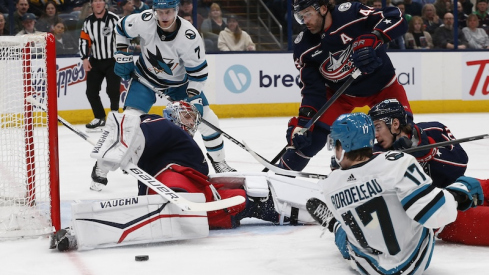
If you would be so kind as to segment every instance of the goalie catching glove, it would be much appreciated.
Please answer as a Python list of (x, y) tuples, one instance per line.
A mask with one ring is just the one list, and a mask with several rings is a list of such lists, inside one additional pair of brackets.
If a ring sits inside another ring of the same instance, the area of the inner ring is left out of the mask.
[(484, 198), (483, 192), (480, 183), (477, 179), (464, 176), (460, 176), (456, 181), (456, 182), (446, 187), (447, 190), (452, 193), (458, 203), (457, 209), (461, 211), (465, 211), (472, 207), (482, 205)]
[(377, 35), (373, 34), (365, 34), (357, 37), (353, 43), (352, 48), (353, 49), (352, 60), (355, 66), (364, 74), (369, 74), (375, 71), (378, 67), (382, 66), (383, 63), (381, 58), (377, 57), (375, 50), (384, 43)]
[(145, 139), (140, 127), (140, 117), (138, 116), (111, 112), (108, 117), (105, 128), (100, 138), (94, 147), (91, 153), (91, 157), (97, 159), (97, 164), (102, 169), (113, 171), (120, 167), (124, 169), (129, 162), (137, 163), (144, 149), (145, 143)]
[(116, 62), (114, 67), (114, 71), (116, 75), (120, 76), (123, 80), (129, 80), (131, 77), (132, 72), (134, 71), (135, 67), (133, 60), (133, 55), (129, 53), (121, 51), (117, 51), (116, 53), (115, 51), (114, 57)]

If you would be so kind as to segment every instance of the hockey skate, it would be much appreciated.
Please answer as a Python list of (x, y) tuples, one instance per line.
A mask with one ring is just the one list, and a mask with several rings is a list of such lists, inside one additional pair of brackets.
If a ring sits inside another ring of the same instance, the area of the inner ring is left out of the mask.
[(320, 224), (323, 228), (323, 230), (327, 228), (331, 232), (333, 232), (333, 227), (336, 220), (333, 215), (332, 213), (324, 202), (316, 198), (311, 198), (307, 201), (306, 206), (306, 208), (308, 212), (312, 217), (312, 218)]
[(216, 173), (235, 172), (237, 172), (237, 170), (231, 167), (227, 164), (225, 160), (219, 162), (215, 162), (209, 154), (207, 152), (207, 157), (208, 157)]
[(90, 189), (91, 190), (99, 192), (103, 189), (103, 186), (106, 186), (108, 182), (107, 177), (108, 172), (103, 170), (98, 167), (97, 162), (96, 162), (92, 170), (91, 176), (92, 180), (91, 184)]
[(73, 250), (77, 248), (77, 242), (76, 237), (72, 234), (72, 230), (69, 228), (65, 228), (67, 229), (61, 229), (52, 235), (54, 242), (55, 247), (57, 247), (59, 251), (64, 251)]
[(95, 118), (89, 123), (85, 125), (87, 130), (87, 132), (98, 132), (102, 131), (103, 127), (104, 127), (106, 122), (105, 119), (101, 119)]

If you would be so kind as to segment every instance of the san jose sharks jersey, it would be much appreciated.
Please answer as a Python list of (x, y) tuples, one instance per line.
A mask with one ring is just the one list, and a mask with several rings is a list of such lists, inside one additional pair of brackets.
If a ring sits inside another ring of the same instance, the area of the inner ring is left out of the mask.
[[(328, 29), (313, 35), (309, 30), (305, 29), (296, 37), (293, 56), (296, 67), (300, 70), (301, 85), (303, 97), (303, 105), (312, 106), (319, 110), (322, 105), (318, 98), (325, 97), (325, 83), (335, 91), (342, 85), (355, 68), (351, 60), (352, 46), (355, 39), (361, 35), (371, 33), (375, 30), (382, 34), (385, 39), (390, 40), (403, 35), (407, 29), (407, 24), (396, 7), (388, 7), (378, 10), (366, 6), (358, 2), (347, 2), (337, 6), (331, 11), (332, 19), (332, 24)], [(385, 45), (376, 49), (377, 56), (381, 58), (383, 63), (381, 67), (377, 68), (373, 73), (359, 77), (344, 93), (348, 95), (362, 97), (379, 93), (383, 88), (395, 81), (395, 70), (385, 50)]]
[[(411, 153), (419, 161), (425, 172), (432, 178), (434, 186), (443, 188), (453, 183), (458, 178), (464, 175), (467, 168), (468, 158), (467, 154), (460, 144), (454, 144), (444, 147), (439, 147), (428, 150), (420, 151)], [(413, 130), (409, 137), (413, 142), (413, 147), (452, 140), (456, 139), (455, 138), (448, 127), (441, 123), (436, 121), (432, 122), (425, 122), (414, 124)], [(385, 151), (379, 144), (374, 144), (374, 152), (379, 153)]]
[(158, 26), (157, 20), (152, 10), (147, 10), (141, 13), (129, 15), (119, 20), (116, 28), (117, 32), (116, 37), (117, 48), (122, 49), (127, 48), (130, 44), (130, 39), (140, 36), (141, 53), (136, 63), (136, 68), (141, 75), (158, 87), (176, 87), (184, 85), (188, 82), (188, 89), (193, 89), (198, 92), (202, 91), (208, 74), (208, 70), (203, 42), (198, 32), (191, 23), (178, 17), (176, 18), (177, 30), (173, 32), (166, 32)]
[(414, 157), (394, 151), (390, 151), (373, 157), (368, 161), (344, 170), (336, 170), (331, 173), (328, 178), (320, 182), (324, 191), (326, 204), (347, 234), (349, 252), (353, 265), (364, 274), (421, 274), (428, 265), (434, 245), (434, 234), (432, 228), (438, 228), (454, 221), (457, 215), (457, 203), (452, 194), (445, 190), (432, 186), (431, 180), (424, 172)]

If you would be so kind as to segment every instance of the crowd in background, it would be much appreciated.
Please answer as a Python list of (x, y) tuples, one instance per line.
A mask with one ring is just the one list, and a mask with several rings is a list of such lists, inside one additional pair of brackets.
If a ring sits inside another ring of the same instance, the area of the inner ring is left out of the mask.
[[(405, 36), (395, 39), (388, 44), (388, 48), (396, 50), (417, 49), (454, 49), (456, 45), (458, 49), (486, 49), (489, 45), (489, 21), (487, 0), (459, 0), (457, 4), (457, 18), (454, 17), (454, 11), (453, 0), (387, 0), (385, 5), (398, 7), (409, 25), (409, 29)], [(9, 0), (0, 0), (0, 35), (19, 35), (38, 32), (50, 32), (55, 35), (57, 44), (57, 54), (75, 54), (79, 53), (78, 40), (83, 21), (91, 13), (90, 0), (17, 0), (13, 5), (12, 20), (9, 20)], [(258, 46), (253, 42), (251, 33), (242, 29), (239, 22), (244, 22), (245, 16), (233, 14), (221, 9), (222, 3), (211, 0), (198, 0), (196, 16), (193, 14), (194, 4), (192, 0), (181, 0), (179, 14), (183, 18), (192, 22), (196, 19), (195, 25), (203, 38), (207, 52), (230, 51), (255, 51)], [(107, 0), (107, 9), (121, 17), (134, 13), (139, 13), (152, 7), (152, 0)], [(282, 25), (285, 33), (287, 29), (287, 0), (266, 0), (265, 2), (272, 13)], [(357, 0), (374, 8), (382, 8), (382, 0)], [(293, 35), (298, 34), (302, 27), (293, 21)], [(139, 49), (138, 40), (134, 38), (132, 50), (137, 53)], [(454, 25), (458, 26), (457, 34), (458, 40), (454, 41), (455, 34)], [(335, 0), (336, 5), (345, 0)]]

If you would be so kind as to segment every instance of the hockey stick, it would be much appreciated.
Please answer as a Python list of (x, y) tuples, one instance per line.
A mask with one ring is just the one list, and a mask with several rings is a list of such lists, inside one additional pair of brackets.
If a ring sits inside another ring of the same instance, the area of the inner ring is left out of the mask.
[(326, 179), (327, 175), (303, 172), (299, 171), (287, 170), (280, 168), (272, 164), (257, 154), (243, 141), (244, 146), (245, 146), (247, 151), (261, 164), (263, 165), (271, 171), (279, 175), (292, 176), (297, 177), (297, 176), (315, 179)]
[(441, 147), (449, 145), (462, 143), (477, 140), (483, 139), (487, 139), (489, 138), (489, 134), (484, 134), (482, 135), (475, 136), (464, 138), (451, 140), (442, 142), (424, 145), (418, 147), (414, 147), (406, 149), (401, 151), (405, 153), (409, 153), (418, 151), (425, 150), (437, 147)]
[[(245, 198), (241, 196), (237, 196), (217, 201), (201, 203), (192, 202), (180, 196), (171, 189), (143, 170), (133, 163), (129, 163), (123, 170), (130, 174), (132, 176), (163, 197), (183, 210), (188, 211), (214, 211), (234, 206), (244, 202)], [(58, 115), (58, 121), (82, 138), (91, 144), (95, 145), (98, 143), (76, 128)], [(46, 106), (39, 102), (31, 96), (25, 99), (36, 107), (46, 112), (47, 110)]]
[[(215, 131), (218, 132), (231, 141), (243, 149), (249, 152), (249, 148), (246, 148), (246, 146), (225, 132), (208, 121), (203, 118), (201, 118), (202, 123), (203, 123)], [(148, 81), (140, 76), (136, 71), (132, 76), (133, 78), (137, 80), (145, 86), (149, 88), (159, 95), (165, 97), (168, 101), (172, 101), (169, 97), (158, 90)], [(268, 162), (267, 160), (255, 152), (254, 153), (256, 154), (266, 161)]]
[[(347, 80), (320, 109), (299, 132), (301, 134), (305, 133), (314, 124), (315, 124), (326, 111), (349, 87), (353, 82), (354, 80), (358, 78), (361, 74), (360, 70), (356, 69)], [(269, 163), (275, 164), (285, 153), (288, 147), (289, 146), (285, 146)], [(265, 168), (261, 171), (267, 172), (269, 168)]]

